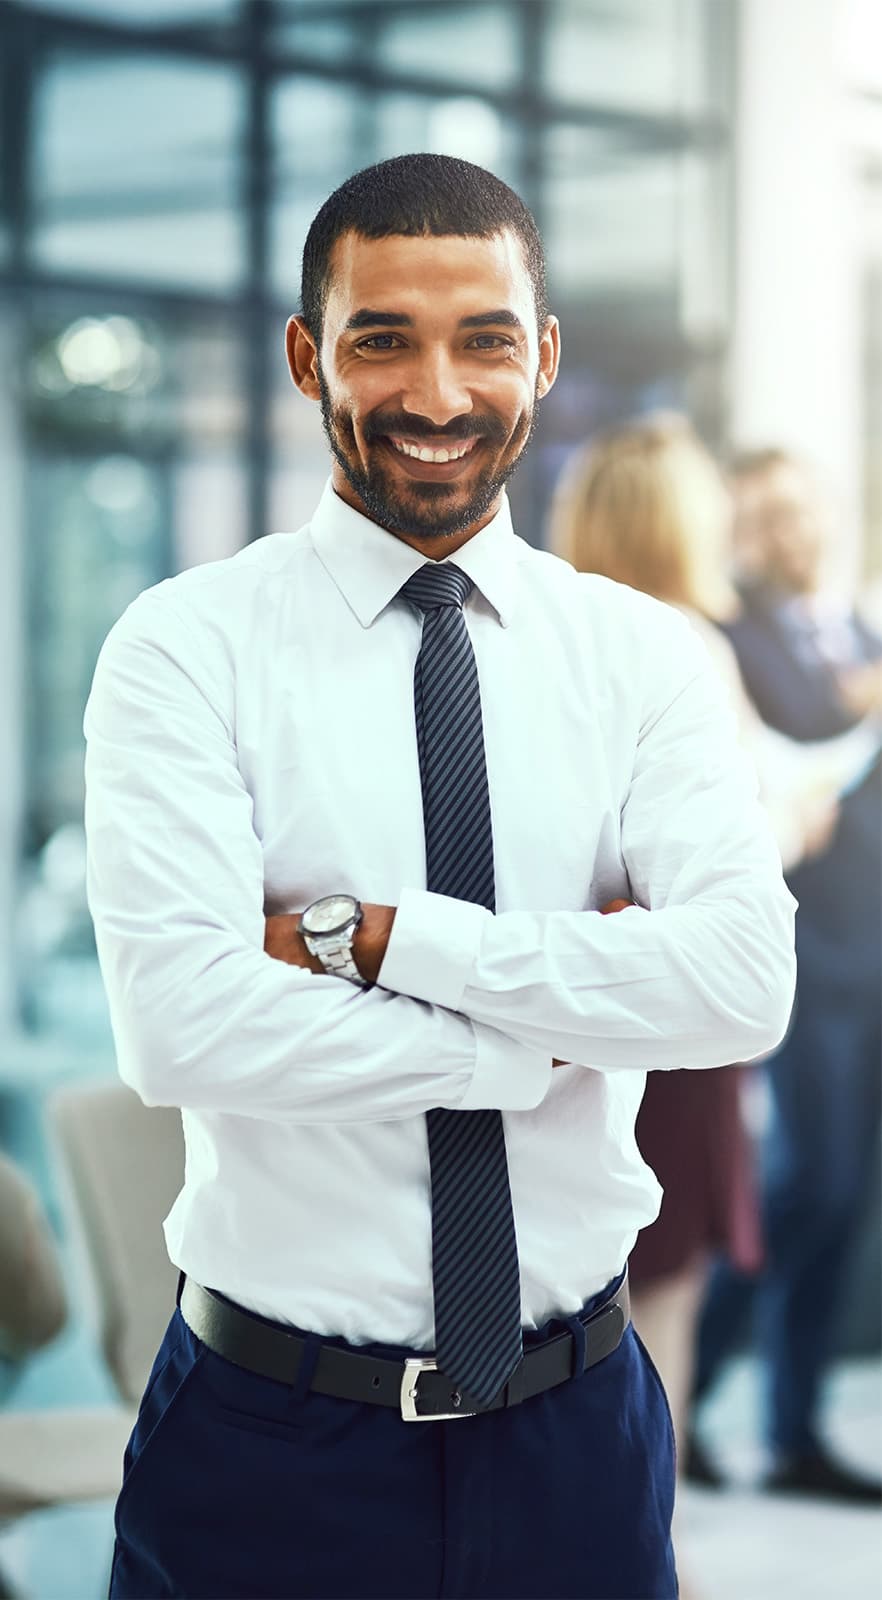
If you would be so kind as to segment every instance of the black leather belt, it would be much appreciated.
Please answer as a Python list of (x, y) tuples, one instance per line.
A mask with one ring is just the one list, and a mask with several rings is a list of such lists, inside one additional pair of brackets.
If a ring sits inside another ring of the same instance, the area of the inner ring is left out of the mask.
[[(457, 1392), (430, 1355), (389, 1360), (325, 1344), (320, 1349), (309, 1388), (324, 1395), (399, 1409), (404, 1421), (420, 1421), (454, 1419), (515, 1405), (578, 1375), (581, 1344), (566, 1330), (527, 1350), (521, 1363), (497, 1399), (488, 1407), (472, 1402), (467, 1394)], [(198, 1339), (219, 1356), (254, 1373), (290, 1385), (296, 1381), (306, 1346), (306, 1339), (265, 1322), (188, 1279), (184, 1283), (179, 1303), (184, 1320)], [(611, 1298), (586, 1318), (579, 1318), (585, 1331), (583, 1372), (617, 1349), (630, 1319), (627, 1276)]]

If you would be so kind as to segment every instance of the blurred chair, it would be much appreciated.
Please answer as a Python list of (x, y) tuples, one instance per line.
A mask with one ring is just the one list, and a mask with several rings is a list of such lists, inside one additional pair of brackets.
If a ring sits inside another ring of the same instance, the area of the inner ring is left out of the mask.
[[(176, 1110), (148, 1109), (121, 1083), (66, 1088), (49, 1101), (50, 1126), (60, 1157), (60, 1187), (74, 1253), (80, 1258), (87, 1301), (94, 1317), (99, 1342), (120, 1396), (120, 1405), (0, 1413), (0, 1522), (57, 1503), (115, 1497), (121, 1483), (123, 1454), (149, 1370), (175, 1303), (176, 1272), (165, 1254), (162, 1223), (183, 1181), (184, 1151), (180, 1115)], [(45, 1251), (48, 1233), (40, 1236)]]
[(100, 1408), (70, 1408), (0, 1413), (0, 1525), (30, 1512), (62, 1504), (115, 1497), (121, 1485), (123, 1453), (135, 1419), (135, 1408), (120, 1405)]
[(179, 1109), (146, 1107), (132, 1091), (116, 1081), (70, 1087), (57, 1092), (49, 1102), (50, 1128), (60, 1152), (62, 1202), (66, 1209), (71, 1244), (98, 1340), (122, 1400), (137, 1405), (176, 1300), (177, 1272), (167, 1257), (162, 1224), (184, 1182), (184, 1143)]

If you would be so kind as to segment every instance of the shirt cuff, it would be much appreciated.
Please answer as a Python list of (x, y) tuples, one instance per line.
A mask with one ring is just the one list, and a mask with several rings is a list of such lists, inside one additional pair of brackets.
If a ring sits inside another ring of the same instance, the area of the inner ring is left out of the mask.
[(418, 889), (403, 889), (387, 947), (377, 979), (378, 983), (391, 991), (457, 1011), (476, 962), (483, 930), (493, 913), (478, 905)]
[[(378, 978), (378, 984), (392, 991), (458, 1012), (477, 959), (482, 933), (493, 913), (478, 905), (416, 889), (403, 890)], [(552, 1068), (550, 1055), (523, 1044), (494, 1027), (472, 1023), (476, 1057), (471, 1081), (457, 1109), (531, 1110), (541, 1102), (550, 1086)]]
[(524, 1045), (493, 1027), (472, 1023), (476, 1053), (471, 1082), (456, 1110), (497, 1109), (504, 1111), (532, 1110), (543, 1101), (551, 1082), (552, 1062), (549, 1054)]

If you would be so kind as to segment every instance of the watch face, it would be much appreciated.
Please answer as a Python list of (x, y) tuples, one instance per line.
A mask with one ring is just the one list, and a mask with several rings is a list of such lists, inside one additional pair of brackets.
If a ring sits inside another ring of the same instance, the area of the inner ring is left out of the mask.
[(320, 899), (312, 904), (303, 914), (302, 923), (304, 931), (310, 934), (324, 934), (336, 932), (350, 924), (358, 911), (358, 902), (353, 896), (346, 894), (335, 894)]

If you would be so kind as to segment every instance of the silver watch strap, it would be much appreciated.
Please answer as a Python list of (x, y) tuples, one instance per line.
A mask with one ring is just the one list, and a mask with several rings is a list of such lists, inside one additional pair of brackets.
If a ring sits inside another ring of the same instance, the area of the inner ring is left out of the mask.
[(351, 936), (337, 942), (313, 937), (311, 941), (307, 941), (312, 951), (318, 958), (327, 972), (344, 978), (361, 986), (366, 986), (366, 981), (361, 975), (353, 958), (351, 948)]

